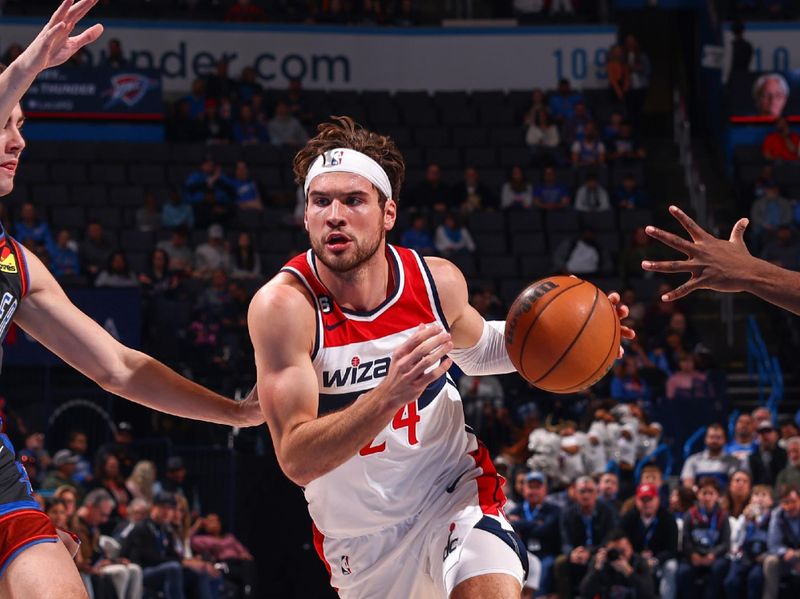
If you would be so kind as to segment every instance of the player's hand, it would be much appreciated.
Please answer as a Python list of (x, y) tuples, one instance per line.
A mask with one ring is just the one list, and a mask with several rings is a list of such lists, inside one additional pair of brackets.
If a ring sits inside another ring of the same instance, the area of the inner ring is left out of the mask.
[(31, 69), (37, 74), (46, 69), (60, 65), (68, 60), (80, 49), (98, 39), (104, 30), (102, 25), (96, 24), (77, 35), (69, 37), (78, 23), (99, 0), (65, 0), (53, 14), (50, 20), (33, 41), (17, 59), (24, 69)]
[(257, 386), (254, 386), (245, 398), (238, 405), (241, 415), (242, 427), (259, 426), (265, 422), (265, 418), (261, 409), (257, 392)]
[[(629, 309), (625, 304), (621, 304), (621, 298), (618, 292), (613, 292), (608, 295), (609, 300), (615, 308), (619, 319), (621, 321), (628, 317), (629, 313)], [(629, 327), (623, 326), (621, 324), (621, 338), (634, 339), (636, 335), (635, 331)], [(624, 354), (624, 348), (620, 346), (617, 359), (621, 359)]]
[(428, 385), (439, 379), (448, 370), (453, 362), (445, 356), (454, 348), (450, 334), (437, 325), (420, 325), (410, 338), (394, 351), (387, 376), (380, 385), (388, 405), (396, 410), (417, 399)]
[(646, 232), (649, 236), (686, 255), (689, 259), (681, 261), (642, 261), (642, 268), (646, 270), (667, 273), (688, 272), (692, 275), (687, 282), (662, 296), (662, 301), (675, 301), (698, 289), (708, 289), (726, 292), (735, 292), (744, 290), (743, 279), (737, 275), (750, 271), (753, 258), (745, 245), (743, 236), (749, 221), (745, 218), (740, 219), (734, 226), (728, 240), (716, 238), (704, 230), (692, 219), (676, 206), (670, 206), (669, 211), (680, 223), (692, 238), (691, 242), (681, 237), (652, 226), (646, 227)]

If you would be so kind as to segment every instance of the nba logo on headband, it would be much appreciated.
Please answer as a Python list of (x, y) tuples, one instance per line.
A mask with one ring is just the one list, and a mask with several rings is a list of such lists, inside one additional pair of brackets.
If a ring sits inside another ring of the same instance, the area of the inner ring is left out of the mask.
[(344, 157), (344, 152), (340, 149), (332, 150), (325, 152), (323, 156), (324, 166), (328, 167), (332, 167), (341, 165)]

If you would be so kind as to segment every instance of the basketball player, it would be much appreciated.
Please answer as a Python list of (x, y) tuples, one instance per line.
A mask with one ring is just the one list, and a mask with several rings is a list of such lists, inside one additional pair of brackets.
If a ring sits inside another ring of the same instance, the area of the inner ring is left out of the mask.
[[(460, 396), (447, 372), (452, 360), (468, 375), (506, 374), (514, 370), (504, 346), (504, 322), (487, 322), (469, 305), (466, 281), (454, 264), (386, 243), (386, 233), (394, 227), (404, 170), (403, 158), (392, 140), (360, 128), (349, 117), (336, 117), (334, 123), (320, 125), (318, 133), (294, 158), (294, 172), (306, 195), (304, 221), (313, 249), (291, 260), (253, 299), (248, 320), (256, 358), (259, 397), (281, 467), (290, 479), (304, 488), (314, 526), (315, 545), (331, 576), (331, 583), (345, 599), (389, 598), (438, 599), (519, 599), (526, 569), (527, 551), (504, 517), (502, 483), (486, 450), (465, 425)], [(620, 305), (618, 312), (623, 318), (628, 310)]]
[(771, 303), (794, 313), (800, 315), (800, 273), (787, 270), (755, 257), (750, 254), (744, 241), (744, 233), (749, 222), (746, 218), (740, 219), (734, 226), (728, 240), (717, 239), (704, 230), (692, 219), (676, 206), (669, 206), (669, 212), (677, 219), (690, 235), (692, 242), (652, 226), (646, 228), (647, 234), (668, 246), (687, 255), (689, 260), (677, 261), (642, 261), (642, 269), (666, 273), (691, 272), (691, 278), (684, 284), (662, 296), (662, 301), (675, 301), (698, 289), (707, 289), (725, 292), (747, 291)]
[[(4, 338), (12, 321), (68, 363), (109, 391), (146, 406), (179, 416), (238, 426), (256, 425), (264, 421), (254, 394), (244, 402), (236, 403), (188, 381), (155, 360), (120, 344), (101, 327), (73, 305), (43, 264), (31, 253), (6, 234), (0, 225), (0, 342)], [(0, 434), (0, 596), (4, 599), (85, 599), (87, 595), (71, 556), (52, 524), (31, 495), (32, 490), (24, 469), (14, 458), (13, 449), (6, 435)], [(18, 102), (27, 87), (41, 70), (64, 62), (83, 45), (97, 39), (103, 28), (96, 26), (73, 38), (67, 37), (81, 17), (95, 4), (96, 0), (66, 1), (57, 10), (48, 24), (20, 57), (0, 75), (0, 114), (3, 126), (0, 130), (0, 197), (11, 193), (16, 168), (25, 143), (20, 130), (24, 119)], [(75, 547), (72, 539), (64, 533), (63, 541)]]

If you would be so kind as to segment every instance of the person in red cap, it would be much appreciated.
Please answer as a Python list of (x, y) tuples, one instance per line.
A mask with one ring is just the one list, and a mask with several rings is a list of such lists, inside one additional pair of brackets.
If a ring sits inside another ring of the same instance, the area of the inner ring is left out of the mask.
[(635, 506), (622, 517), (621, 524), (632, 544), (634, 551), (646, 559), (659, 584), (659, 596), (663, 599), (676, 599), (676, 590), (678, 531), (675, 519), (661, 503), (658, 489), (654, 484), (642, 483), (637, 488), (635, 498)]

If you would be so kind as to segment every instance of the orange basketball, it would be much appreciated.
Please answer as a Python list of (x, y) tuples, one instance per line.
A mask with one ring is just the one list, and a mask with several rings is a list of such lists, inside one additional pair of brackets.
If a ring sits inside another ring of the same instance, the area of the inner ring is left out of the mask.
[(541, 389), (556, 393), (572, 393), (593, 385), (607, 373), (617, 356), (620, 343), (620, 322), (615, 309), (604, 292), (591, 283), (577, 278), (565, 276), (554, 276), (534, 282), (520, 294), (511, 306), (506, 320), (505, 341), (510, 358), (519, 373), (532, 384)]

